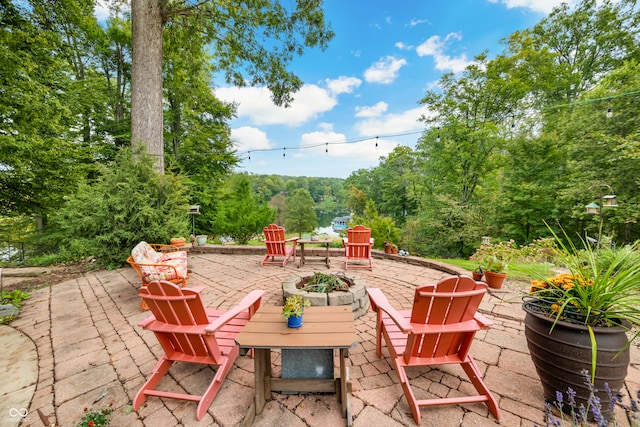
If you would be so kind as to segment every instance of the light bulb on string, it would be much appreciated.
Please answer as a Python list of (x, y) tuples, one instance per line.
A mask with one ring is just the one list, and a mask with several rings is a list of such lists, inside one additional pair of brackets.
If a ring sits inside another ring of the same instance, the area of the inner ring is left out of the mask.
[(251, 160), (251, 155), (249, 150), (248, 153), (248, 160)]
[(328, 155), (328, 143), (325, 143), (326, 147), (325, 150), (325, 154)]
[(436, 142), (440, 142), (441, 139), (440, 134), (440, 127), (436, 128), (438, 129), (436, 140)]
[(608, 107), (606, 114), (606, 118), (612, 118), (613, 116), (612, 107)]
[(376, 136), (375, 148), (377, 149), (378, 147), (378, 138), (380, 137)]
[(286, 158), (286, 148), (283, 148), (283, 159)]

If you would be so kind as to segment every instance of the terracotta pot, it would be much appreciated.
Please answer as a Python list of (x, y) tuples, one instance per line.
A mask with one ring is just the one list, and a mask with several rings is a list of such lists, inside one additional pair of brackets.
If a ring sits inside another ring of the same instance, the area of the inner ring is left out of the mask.
[(170, 240), (170, 244), (177, 247), (181, 247), (185, 245), (186, 241), (187, 240), (183, 237), (179, 238), (171, 238)]
[[(535, 305), (525, 302), (522, 306), (526, 313), (525, 322), (525, 335), (531, 357), (543, 387), (545, 399), (550, 402), (556, 401), (556, 391), (562, 392), (566, 403), (568, 387), (572, 388), (576, 393), (576, 407), (583, 403), (586, 408), (590, 392), (581, 371), (586, 370), (591, 374), (592, 356), (592, 343), (587, 326), (572, 323), (559, 320), (553, 325), (555, 320), (536, 310)], [(610, 412), (610, 399), (603, 384), (607, 383), (614, 396), (624, 384), (630, 357), (626, 334), (624, 327), (602, 327), (592, 326), (597, 346), (595, 381), (596, 396), (601, 399), (601, 411), (606, 417)], [(564, 404), (564, 409), (570, 411), (569, 405)], [(592, 411), (588, 417), (593, 417)]]
[(397, 254), (398, 252), (398, 248), (396, 247), (392, 247), (391, 249), (391, 253), (393, 254)]
[(484, 271), (484, 275), (485, 281), (491, 288), (497, 289), (501, 288), (502, 285), (506, 277), (507, 273), (496, 273), (488, 271)]
[(473, 279), (476, 281), (481, 281), (484, 273), (480, 272), (473, 271), (472, 274)]
[(384, 248), (385, 253), (387, 254), (391, 254), (391, 249), (392, 249), (391, 245), (385, 245)]

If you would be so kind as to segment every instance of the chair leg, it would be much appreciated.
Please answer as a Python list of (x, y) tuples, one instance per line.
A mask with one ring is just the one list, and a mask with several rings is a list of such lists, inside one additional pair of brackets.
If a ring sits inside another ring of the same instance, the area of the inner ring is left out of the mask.
[(476, 364), (474, 359), (469, 356), (466, 363), (461, 363), (461, 365), (467, 375), (477, 391), (481, 396), (485, 396), (487, 399), (486, 403), (489, 410), (496, 420), (499, 420), (499, 408), (495, 398), (483, 381), (480, 371)]
[(394, 359), (394, 363), (396, 366), (396, 371), (398, 375), (407, 403), (410, 409), (415, 422), (417, 425), (421, 425), (421, 420), (420, 407), (412, 390), (405, 370), (403, 366), (399, 366)]
[(164, 376), (172, 365), (173, 361), (167, 359), (163, 356), (154, 367), (152, 373), (147, 381), (143, 385), (135, 396), (133, 404), (133, 408), (136, 412), (146, 400), (147, 396), (146, 390), (154, 390)]
[(239, 353), (239, 347), (235, 346), (233, 350), (228, 355), (226, 360), (219, 366), (211, 383), (201, 398), (197, 407), (196, 416), (197, 420), (201, 420), (204, 415), (207, 411), (221, 387), (226, 377)]

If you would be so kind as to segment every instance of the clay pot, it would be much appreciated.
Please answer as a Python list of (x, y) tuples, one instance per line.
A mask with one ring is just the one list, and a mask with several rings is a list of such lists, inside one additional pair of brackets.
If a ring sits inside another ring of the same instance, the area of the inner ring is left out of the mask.
[(170, 244), (177, 247), (181, 247), (185, 245), (186, 241), (187, 240), (183, 237), (179, 237), (181, 238), (171, 238), (170, 240)]
[(496, 273), (489, 271), (484, 271), (484, 275), (485, 281), (491, 288), (497, 289), (501, 288), (502, 285), (506, 277), (507, 273)]

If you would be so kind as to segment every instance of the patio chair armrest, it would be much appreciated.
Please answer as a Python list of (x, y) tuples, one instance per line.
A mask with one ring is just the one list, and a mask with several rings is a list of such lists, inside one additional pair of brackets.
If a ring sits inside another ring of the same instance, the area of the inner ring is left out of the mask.
[(420, 334), (431, 334), (456, 333), (475, 332), (482, 328), (475, 319), (451, 324), (413, 324), (413, 333)]
[(286, 239), (285, 242), (297, 242), (299, 239), (299, 237), (291, 237), (293, 238)]
[(368, 288), (367, 290), (372, 307), (378, 314), (380, 310), (388, 314), (389, 316), (400, 329), (404, 333), (410, 333), (413, 329), (411, 323), (397, 310), (390, 305), (387, 299), (380, 289), (376, 288)]
[(265, 292), (262, 290), (254, 290), (246, 296), (234, 307), (219, 317), (213, 322), (205, 327), (205, 332), (209, 334), (213, 333), (218, 329), (224, 325), (244, 311), (249, 311), (249, 317), (251, 317), (260, 306), (262, 296)]
[(478, 323), (481, 329), (488, 329), (493, 325), (493, 321), (485, 317), (485, 316), (478, 312), (476, 312), (474, 316), (475, 321)]
[(154, 315), (151, 315), (149, 316), (138, 323), (138, 326), (142, 327), (142, 328), (146, 329), (148, 325), (155, 321), (156, 319)]

